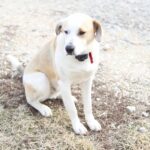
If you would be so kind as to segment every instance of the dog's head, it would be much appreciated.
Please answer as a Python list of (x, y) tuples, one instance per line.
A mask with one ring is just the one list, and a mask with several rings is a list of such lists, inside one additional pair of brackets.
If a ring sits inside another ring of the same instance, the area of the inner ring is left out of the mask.
[(86, 15), (77, 13), (79, 14), (74, 14), (62, 20), (57, 24), (56, 29), (56, 34), (59, 35), (63, 36), (64, 42), (64, 48), (67, 54), (72, 55), (80, 55), (88, 52), (88, 44), (89, 46), (94, 39), (95, 42), (95, 40), (99, 42), (101, 38), (101, 28), (100, 23), (96, 20)]

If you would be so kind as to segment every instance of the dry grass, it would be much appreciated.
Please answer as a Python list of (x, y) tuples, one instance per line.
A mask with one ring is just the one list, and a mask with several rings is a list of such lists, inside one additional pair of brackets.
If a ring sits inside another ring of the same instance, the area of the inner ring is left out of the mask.
[(133, 123), (126, 126), (123, 126), (116, 134), (117, 143), (115, 143), (115, 145), (118, 149), (125, 150), (149, 150), (150, 148), (150, 132), (147, 132), (142, 133), (138, 131), (138, 128), (142, 126), (141, 125), (147, 129), (149, 131), (150, 131), (150, 124), (146, 122), (146, 123), (145, 125), (145, 120), (137, 120), (139, 121), (131, 122)]
[[(59, 115), (64, 113), (62, 108), (58, 109), (53, 118), (49, 118), (49, 119), (41, 117), (40, 115), (33, 115), (26, 106), (21, 106), (16, 110), (10, 109), (9, 112), (7, 110), (1, 111), (0, 120), (1, 130), (0, 141), (1, 145), (1, 149), (54, 149), (93, 149), (93, 144), (83, 137), (76, 136), (71, 132), (70, 125), (71, 124), (67, 125), (68, 119), (65, 114), (63, 116)], [(62, 121), (62, 117), (64, 118), (64, 121)], [(65, 126), (67, 126), (67, 129), (65, 129)]]
[[(94, 101), (93, 105), (94, 109), (94, 113), (98, 120), (101, 122), (103, 129), (102, 131), (97, 133), (89, 131), (89, 134), (86, 136), (79, 136), (74, 134), (71, 127), (70, 121), (67, 115), (61, 100), (56, 100), (46, 101), (45, 103), (52, 108), (53, 112), (53, 117), (49, 118), (45, 118), (41, 116), (38, 112), (26, 104), (25, 99), (24, 93), (22, 85), (20, 78), (13, 78), (9, 79), (11, 76), (11, 71), (8, 66), (7, 79), (3, 75), (4, 82), (2, 82), (1, 90), (0, 127), (1, 132), (0, 135), (0, 141), (1, 149), (65, 149), (69, 149), (92, 150), (96, 149), (101, 150), (106, 149), (133, 150), (140, 149), (149, 150), (150, 142), (150, 133), (149, 118), (146, 119), (139, 115), (142, 111), (148, 109), (144, 104), (140, 103), (136, 104), (137, 109), (140, 105), (139, 111), (131, 115), (126, 112), (126, 105), (132, 104), (124, 98), (119, 99), (113, 95), (115, 94), (98, 90), (97, 86), (102, 86), (102, 83), (94, 82), (93, 91), (94, 91), (93, 96)], [(84, 123), (84, 116), (82, 112), (82, 106), (80, 100), (77, 105), (79, 111), (79, 115)], [(78, 86), (73, 86), (73, 93), (80, 99), (80, 91)], [(137, 128), (140, 126), (145, 126), (149, 132), (143, 133), (138, 132)], [(101, 101), (97, 100), (98, 95), (101, 95)]]

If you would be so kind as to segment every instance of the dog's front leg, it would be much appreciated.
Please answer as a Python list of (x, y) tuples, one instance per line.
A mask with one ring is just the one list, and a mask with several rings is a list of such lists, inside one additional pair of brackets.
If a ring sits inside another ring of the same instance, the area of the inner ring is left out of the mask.
[(77, 110), (75, 106), (74, 99), (72, 97), (71, 91), (71, 87), (70, 83), (62, 81), (59, 81), (60, 90), (63, 101), (66, 109), (68, 113), (71, 120), (72, 125), (74, 130), (76, 134), (86, 134), (87, 130), (84, 126), (80, 121), (78, 117)]
[(98, 122), (97, 119), (96, 121), (93, 115), (92, 108), (91, 90), (92, 86), (92, 79), (87, 80), (89, 81), (84, 82), (81, 84), (82, 96), (84, 107), (84, 112), (86, 121), (88, 125), (91, 130), (97, 131), (101, 130), (101, 126)]

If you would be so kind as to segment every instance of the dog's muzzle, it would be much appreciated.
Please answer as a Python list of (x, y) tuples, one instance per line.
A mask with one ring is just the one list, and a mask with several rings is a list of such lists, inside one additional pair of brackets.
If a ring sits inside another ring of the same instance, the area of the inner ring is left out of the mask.
[(88, 58), (88, 54), (83, 54), (81, 55), (76, 55), (75, 58), (79, 61), (83, 61)]

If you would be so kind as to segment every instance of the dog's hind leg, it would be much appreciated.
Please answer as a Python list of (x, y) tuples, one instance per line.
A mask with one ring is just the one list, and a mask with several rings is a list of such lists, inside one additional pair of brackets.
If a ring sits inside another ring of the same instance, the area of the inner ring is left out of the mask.
[(50, 87), (48, 79), (44, 73), (38, 72), (34, 72), (36, 73), (25, 74), (23, 77), (23, 82), (25, 89), (26, 98), (28, 103), (29, 104), (40, 112), (42, 115), (47, 117), (52, 115), (51, 109), (47, 106), (41, 103), (41, 102), (47, 100), (45, 99), (49, 98), (50, 92)]
[(52, 99), (60, 99), (61, 98), (60, 91), (58, 84), (58, 81), (56, 80), (50, 80), (50, 94), (49, 98)]

